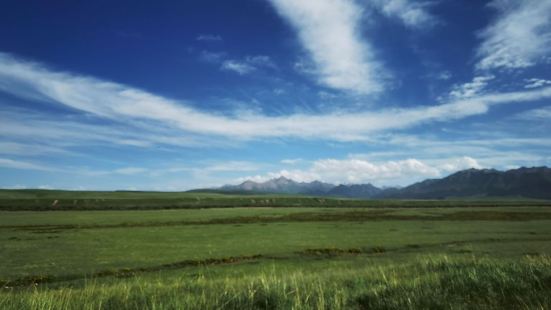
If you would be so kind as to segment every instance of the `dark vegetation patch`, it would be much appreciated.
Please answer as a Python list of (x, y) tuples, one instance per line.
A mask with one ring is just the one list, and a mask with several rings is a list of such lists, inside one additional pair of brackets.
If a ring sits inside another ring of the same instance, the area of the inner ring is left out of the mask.
[(343, 249), (335, 248), (317, 248), (315, 249), (305, 249), (307, 250), (297, 252), (297, 254), (301, 255), (316, 256), (330, 256), (351, 255), (357, 255), (363, 253), (362, 249), (356, 248)]
[(76, 280), (86, 278), (113, 277), (123, 278), (124, 277), (129, 277), (146, 272), (152, 272), (173, 269), (178, 269), (188, 267), (229, 264), (257, 260), (265, 257), (261, 255), (253, 255), (251, 256), (236, 256), (220, 258), (209, 258), (201, 260), (189, 260), (153, 266), (132, 268), (125, 268), (99, 271), (94, 273), (83, 275), (64, 275), (60, 276), (48, 275), (34, 275), (12, 280), (0, 280), (0, 287), (19, 287), (32, 286), (40, 284)]
[(13, 211), (90, 210), (137, 210), (170, 209), (219, 208), (246, 207), (330, 207), (357, 208), (368, 207), (373, 208), (432, 207), (436, 208), (457, 207), (498, 207), (509, 206), (513, 207), (534, 206), (551, 206), (551, 201), (526, 199), (460, 200), (371, 200), (310, 197), (297, 195), (276, 195), (272, 194), (258, 195), (232, 195), (216, 193), (192, 192), (175, 192), (171, 193), (149, 192), (95, 192), (44, 190), (0, 190), (0, 210)]
[[(391, 209), (384, 210), (350, 211), (336, 212), (305, 212), (280, 215), (258, 216), (245, 216), (193, 221), (180, 221), (132, 222), (112, 224), (92, 224), (36, 225), (10, 225), (0, 226), (0, 229), (12, 229), (15, 231), (28, 231), (34, 233), (59, 233), (64, 230), (77, 229), (94, 229), (117, 228), (174, 226), (193, 225), (234, 224), (253, 224), (258, 223), (264, 225), (270, 223), (301, 222), (349, 222), (359, 224), (370, 221), (394, 220), (413, 221), (514, 221), (547, 220), (551, 219), (551, 212), (496, 211), (487, 210), (475, 211), (459, 211), (439, 214), (438, 216), (431, 215), (429, 216), (420, 214), (416, 215), (412, 214), (408, 215), (400, 214)], [(422, 229), (429, 229), (428, 226), (423, 226)], [(397, 231), (395, 228), (388, 231)]]
[(38, 230), (33, 230), (29, 231), (30, 233), (37, 234), (57, 234), (62, 232), (62, 230), (52, 229), (36, 229)]
[(368, 253), (379, 254), (385, 253), (387, 250), (383, 247), (377, 246), (379, 247), (375, 247), (368, 249)]
[(48, 239), (56, 239), (60, 237), (58, 236), (45, 236), (41, 237), (11, 237), (6, 240), (13, 241), (32, 241)]
[(461, 253), (464, 254), (468, 253), (472, 253), (474, 252), (470, 249), (461, 248), (463, 249), (458, 249), (453, 252), (457, 253)]
[(540, 257), (546, 257), (546, 255), (542, 253), (536, 252), (526, 252), (522, 254), (524, 255), (522, 256), (535, 258)]
[(551, 219), (551, 213), (546, 212), (542, 212), (506, 211), (494, 211), (490, 210), (478, 211), (467, 211), (459, 211), (440, 216), (436, 219), (456, 220), (463, 221), (470, 220), (493, 221), (517, 221), (540, 220), (544, 220)]

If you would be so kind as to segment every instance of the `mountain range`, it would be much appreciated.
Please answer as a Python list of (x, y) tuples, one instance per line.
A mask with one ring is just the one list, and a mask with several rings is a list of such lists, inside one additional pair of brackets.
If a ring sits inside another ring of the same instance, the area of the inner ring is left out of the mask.
[(507, 197), (551, 199), (551, 168), (543, 167), (537, 167), (527, 168), (521, 168), (504, 171), (500, 171), (493, 169), (473, 169), (463, 170), (439, 179), (429, 179), (401, 188), (379, 188), (371, 184), (342, 184), (336, 185), (318, 181), (308, 182), (299, 182), (283, 177), (276, 178), (263, 182), (246, 181), (238, 185), (226, 185), (216, 190), (224, 192), (294, 194), (353, 198), (379, 198), (420, 199), (434, 199), (480, 197)]

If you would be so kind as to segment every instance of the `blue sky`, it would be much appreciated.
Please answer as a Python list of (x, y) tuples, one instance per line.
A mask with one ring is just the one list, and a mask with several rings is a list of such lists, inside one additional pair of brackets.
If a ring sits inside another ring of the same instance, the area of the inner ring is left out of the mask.
[(379, 186), (404, 185), (427, 178), (441, 177), (465, 168), (506, 168), (551, 165), (551, 0), (454, 1), (450, 0), (356, 0), (124, 1), (7, 1), (3, 0), (0, 21), (0, 188), (21, 188), (181, 190), (284, 176), (300, 181), (318, 180), (335, 183), (372, 183)]

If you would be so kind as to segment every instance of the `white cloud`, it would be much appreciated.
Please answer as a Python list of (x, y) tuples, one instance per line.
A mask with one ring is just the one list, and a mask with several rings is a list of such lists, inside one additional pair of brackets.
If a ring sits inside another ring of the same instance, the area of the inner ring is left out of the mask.
[(205, 166), (198, 169), (199, 171), (216, 172), (246, 172), (255, 171), (259, 169), (259, 164), (250, 162), (242, 161), (227, 161), (225, 162), (217, 163)]
[(147, 172), (147, 169), (143, 168), (135, 167), (126, 167), (124, 168), (115, 169), (113, 172), (113, 173), (125, 175), (132, 175), (141, 174)]
[(455, 85), (450, 93), (450, 97), (456, 99), (462, 99), (471, 98), (475, 96), (480, 95), (481, 91), (487, 86), (488, 82), (494, 79), (495, 77), (491, 75), (486, 76), (478, 76), (474, 77), (472, 81), (464, 84), (459, 85)]
[(221, 70), (228, 71), (232, 71), (237, 73), (243, 75), (249, 74), (261, 68), (267, 68), (276, 69), (277, 67), (269, 56), (261, 55), (255, 56), (247, 56), (242, 60), (236, 60), (228, 59), (221, 62)]
[(400, 19), (406, 26), (418, 28), (418, 27), (429, 26), (435, 23), (436, 18), (429, 13), (425, 8), (429, 5), (425, 2), (406, 0), (371, 0), (370, 3), (378, 8), (385, 16)]
[(250, 65), (253, 65), (257, 67), (273, 68), (274, 69), (278, 67), (276, 65), (273, 61), (269, 56), (263, 55), (257, 55), (255, 56), (246, 56), (244, 62)]
[(364, 94), (374, 93), (382, 90), (381, 73), (381, 65), (375, 60), (371, 46), (361, 38), (361, 29), (362, 9), (353, 1), (339, 0), (298, 1), (294, 0), (270, 0), (277, 12), (287, 20), (297, 32), (301, 43), (311, 57), (316, 66), (316, 73), (319, 77), (319, 83), (332, 88)]
[(237, 73), (241, 75), (243, 75), (251, 73), (257, 69), (253, 66), (245, 62), (239, 62), (235, 60), (224, 60), (221, 65), (221, 69), (225, 71), (232, 71)]
[[(55, 152), (68, 154), (72, 152), (68, 150), (73, 146), (81, 144), (92, 145), (119, 145), (139, 147), (150, 147), (154, 145), (167, 145), (201, 147), (215, 143), (212, 139), (187, 136), (179, 132), (174, 132), (173, 128), (168, 128), (162, 124), (149, 125), (141, 122), (118, 122), (114, 124), (104, 125), (90, 123), (60, 116), (56, 117), (27, 110), (0, 110), (0, 137), (7, 140), (14, 139), (21, 142), (15, 144), (4, 142), (4, 147), (0, 153), (22, 155), (29, 156)], [(217, 141), (217, 145), (224, 145), (224, 141)]]
[(298, 73), (310, 75), (314, 75), (317, 73), (316, 68), (316, 66), (311, 60), (304, 57), (300, 57), (293, 65), (294, 68)]
[(220, 66), (220, 70), (225, 71), (229, 71), (237, 73), (240, 75), (244, 75), (252, 73), (260, 69), (277, 69), (277, 66), (269, 56), (264, 55), (246, 56), (241, 59), (232, 59), (228, 57), (227, 53), (223, 52), (213, 52), (204, 50), (200, 52), (199, 57), (202, 61)]
[(63, 170), (64, 172), (74, 174), (92, 176), (119, 175), (140, 175), (150, 177), (155, 177), (166, 176), (172, 174), (180, 174), (182, 173), (191, 174), (195, 176), (207, 176), (230, 172), (253, 172), (259, 170), (261, 166), (259, 163), (243, 161), (226, 161), (222, 162), (212, 162), (194, 163), (194, 165), (174, 165), (168, 166), (164, 165), (145, 167), (124, 167), (106, 170), (91, 170), (87, 168), (75, 168)]
[(200, 60), (210, 63), (217, 64), (222, 63), (227, 56), (228, 55), (224, 52), (213, 52), (204, 50), (200, 52), (199, 56)]
[(419, 136), (398, 134), (386, 134), (375, 137), (369, 143), (372, 148), (382, 149), (382, 151), (348, 155), (352, 158), (361, 159), (377, 162), (398, 158), (410, 157), (426, 162), (442, 165), (442, 161), (453, 163), (449, 158), (454, 158), (459, 154), (476, 154), (476, 160), (481, 166), (505, 169), (509, 166), (538, 165), (545, 165), (549, 162), (544, 158), (551, 154), (551, 139), (545, 135), (538, 137), (531, 136), (525, 137), (511, 137), (511, 133), (487, 132), (480, 131), (476, 134), (482, 137), (467, 139), (462, 139), (455, 136), (453, 139), (441, 139), (424, 134)]
[(303, 161), (303, 159), (299, 158), (295, 158), (291, 159), (284, 159), (280, 161), (282, 164), (289, 165), (294, 165), (299, 163)]
[[(0, 141), (0, 154), (14, 155), (33, 156), (38, 155), (53, 154), (74, 155), (74, 154), (62, 148), (52, 146), (38, 143), (27, 143), (14, 142)], [(0, 128), (4, 128), (1, 126), (0, 124)]]
[(313, 162), (311, 166), (307, 169), (283, 170), (262, 175), (240, 178), (239, 181), (250, 179), (258, 182), (281, 176), (301, 182), (310, 182), (316, 180), (338, 184), (343, 183), (347, 184), (370, 183), (381, 186), (394, 185), (406, 185), (427, 178), (441, 177), (459, 170), (470, 168), (481, 168), (477, 161), (470, 157), (460, 157), (440, 160), (424, 161), (411, 158), (409, 159), (394, 161), (374, 162), (364, 159), (355, 158), (341, 159), (321, 159)]
[(17, 184), (16, 185), (8, 186), (4, 186), (0, 187), (0, 188), (5, 189), (26, 189), (30, 188), (25, 185)]
[[(140, 129), (140, 132), (113, 133), (109, 130), (90, 125), (94, 129), (91, 134), (97, 139), (116, 139), (120, 142), (127, 140), (129, 144), (142, 143), (186, 143), (192, 145), (201, 141), (204, 136), (230, 137), (236, 139), (246, 139), (276, 137), (292, 137), (347, 141), (364, 139), (370, 134), (383, 131), (404, 129), (430, 122), (455, 120), (474, 115), (486, 113), (491, 106), (509, 103), (528, 102), (551, 97), (551, 87), (515, 92), (480, 95), (433, 106), (420, 106), (413, 108), (398, 108), (356, 113), (338, 112), (326, 114), (299, 114), (268, 116), (248, 111), (240, 111), (231, 117), (197, 110), (185, 102), (169, 99), (121, 84), (73, 74), (52, 71), (40, 65), (18, 60), (0, 53), (0, 90), (26, 99), (41, 100), (62, 105), (106, 120), (120, 126), (131, 126)], [(0, 134), (7, 135), (4, 130), (8, 130), (15, 135), (22, 135), (19, 129), (26, 130), (29, 135), (43, 133), (39, 132), (40, 122), (33, 123), (33, 119), (19, 119), (15, 121), (6, 116), (4, 122), (0, 123)], [(56, 132), (63, 136), (89, 135), (84, 124), (63, 120), (68, 123), (56, 125), (53, 119), (41, 126), (47, 132)], [(74, 131), (63, 130), (70, 124), (74, 127)], [(54, 124), (53, 128), (47, 128), (48, 124)], [(201, 139), (196, 139), (198, 135), (202, 135)]]
[[(421, 147), (429, 154), (433, 154), (436, 156), (448, 155), (466, 151), (474, 153), (483, 153), (487, 150), (497, 147), (510, 146), (522, 146), (525, 148), (529, 146), (551, 146), (551, 139), (546, 137), (542, 138), (534, 137), (511, 137), (507, 134), (505, 138), (502, 132), (500, 135), (495, 132), (486, 133), (484, 138), (472, 139), (461, 139), (455, 138), (451, 140), (442, 140), (431, 138), (424, 136), (423, 137), (411, 135), (393, 135), (389, 136), (385, 135), (379, 141), (390, 144), (393, 144), (402, 148), (408, 147), (414, 149)], [(503, 152), (503, 150), (499, 150), (495, 152)], [(481, 131), (479, 134), (483, 134)]]
[(482, 167), (477, 160), (471, 157), (465, 156), (463, 157), (436, 161), (438, 164), (437, 168), (441, 174), (446, 174), (455, 172), (461, 170), (472, 168), (481, 169)]
[(489, 5), (498, 10), (499, 15), (496, 21), (481, 32), (480, 36), (483, 40), (477, 52), (479, 59), (477, 69), (510, 68), (525, 68), (536, 64), (551, 53), (551, 0), (495, 0)]
[(530, 78), (532, 79), (526, 79), (525, 81), (527, 84), (523, 87), (527, 89), (533, 88), (537, 88), (542, 87), (547, 85), (551, 85), (551, 80), (540, 79), (534, 78)]
[(221, 36), (220, 35), (208, 34), (201, 34), (197, 36), (196, 40), (199, 41), (215, 42), (219, 42), (223, 40)]
[(527, 120), (551, 120), (551, 106), (547, 106), (542, 108), (534, 109), (523, 112), (517, 115), (517, 118)]
[(452, 76), (451, 72), (447, 71), (442, 71), (444, 72), (440, 72), (437, 76), (437, 79), (442, 80), (448, 80), (452, 78)]
[(0, 167), (15, 169), (29, 170), (48, 171), (56, 171), (53, 168), (29, 162), (17, 160), (13, 160), (8, 158), (0, 158)]

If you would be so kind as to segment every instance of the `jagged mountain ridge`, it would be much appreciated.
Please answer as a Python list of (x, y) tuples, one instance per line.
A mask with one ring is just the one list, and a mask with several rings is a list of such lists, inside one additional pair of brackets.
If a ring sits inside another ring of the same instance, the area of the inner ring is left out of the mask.
[(263, 182), (246, 181), (238, 185), (227, 185), (218, 189), (222, 191), (297, 194), (327, 196), (355, 198), (391, 198), (414, 199), (438, 199), (458, 197), (517, 197), (547, 199), (551, 199), (551, 169), (546, 167), (537, 167), (527, 168), (521, 168), (504, 171), (500, 171), (493, 169), (469, 169), (460, 171), (440, 179), (428, 179), (403, 188), (392, 188), (382, 189), (370, 184), (345, 184), (335, 185), (318, 181), (308, 182), (299, 182), (283, 177), (273, 179)]
[(325, 183), (319, 181), (307, 182), (297, 182), (282, 176), (282, 177), (272, 179), (265, 182), (256, 182), (248, 180), (238, 185), (226, 185), (220, 188), (220, 190), (227, 191), (246, 191), (257, 192), (274, 193), (297, 194), (301, 194), (322, 195), (328, 192), (335, 187), (333, 184)]
[(218, 189), (224, 191), (268, 193), (293, 194), (315, 195), (322, 196), (349, 197), (352, 198), (371, 198), (380, 193), (382, 189), (376, 187), (371, 184), (356, 184), (346, 185), (342, 184), (338, 185), (317, 181), (309, 182), (297, 182), (282, 176), (282, 177), (272, 179), (265, 182), (256, 182), (248, 180), (238, 185), (226, 185)]

